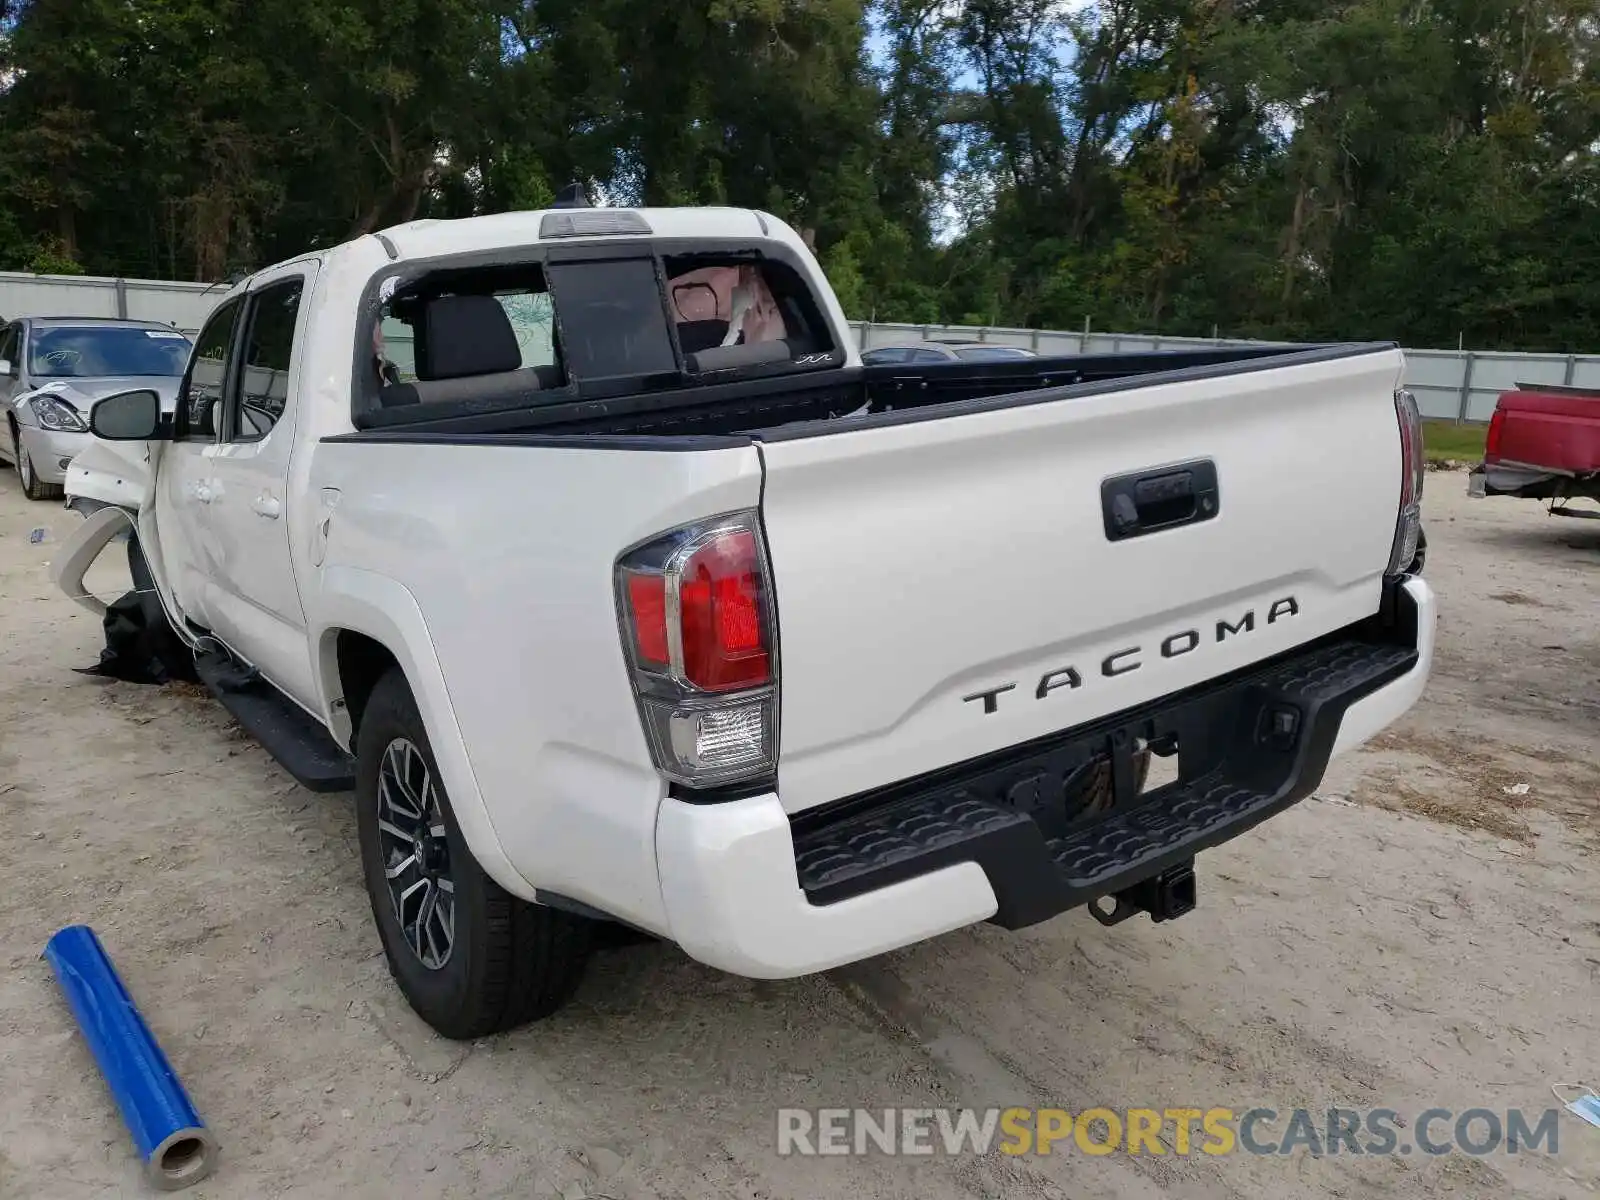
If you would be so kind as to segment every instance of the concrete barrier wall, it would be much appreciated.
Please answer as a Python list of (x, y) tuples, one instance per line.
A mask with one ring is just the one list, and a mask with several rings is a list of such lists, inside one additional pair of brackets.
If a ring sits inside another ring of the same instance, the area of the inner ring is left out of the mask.
[[(1415, 392), (1425, 417), (1485, 422), (1493, 412), (1497, 395), (1519, 383), (1562, 384), (1600, 389), (1600, 355), (1567, 355), (1455, 350), (1407, 349), (1406, 385)], [(87, 276), (48, 276), (0, 271), (0, 316), (8, 319), (24, 315), (125, 317), (166, 323), (193, 335), (226, 289), (223, 285)], [(1147, 334), (852, 322), (851, 328), (861, 349), (909, 340), (959, 339), (1025, 347), (1046, 355), (1126, 353), (1190, 347), (1275, 344), (1242, 339), (1173, 337)]]

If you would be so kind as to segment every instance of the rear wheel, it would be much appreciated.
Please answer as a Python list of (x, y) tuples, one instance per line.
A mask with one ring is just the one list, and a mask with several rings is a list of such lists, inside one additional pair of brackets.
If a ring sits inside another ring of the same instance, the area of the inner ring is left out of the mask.
[(391, 973), (414, 1010), (445, 1038), (472, 1039), (549, 1016), (570, 998), (582, 975), (591, 944), (592, 922), (569, 913), (525, 902), (504, 891), (479, 867), (463, 840), (438, 771), (416, 703), (400, 670), (391, 669), (375, 686), (361, 719), (356, 745), (358, 828), (367, 891)]

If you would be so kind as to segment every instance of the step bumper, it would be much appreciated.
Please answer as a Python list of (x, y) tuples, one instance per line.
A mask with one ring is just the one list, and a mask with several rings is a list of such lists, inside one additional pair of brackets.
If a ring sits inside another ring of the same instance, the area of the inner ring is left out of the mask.
[[(1134, 886), (1252, 828), (1313, 792), (1333, 755), (1366, 739), (1405, 712), (1420, 694), (1431, 664), (1435, 621), (1434, 595), (1422, 579), (1406, 579), (1389, 588), (1381, 616), (1268, 663), (1092, 725), (790, 818), (774, 793), (715, 805), (666, 800), (657, 827), (658, 868), (673, 938), (693, 957), (740, 975), (779, 979), (832, 968), (987, 919), (1015, 929)], [(1114, 762), (1140, 745), (1161, 747), (1176, 741), (1179, 779), (1143, 795), (1125, 795), (1128, 773)], [(1113, 784), (1110, 808), (1090, 814), (1063, 812), (1063, 796), (1093, 763), (1110, 761)]]

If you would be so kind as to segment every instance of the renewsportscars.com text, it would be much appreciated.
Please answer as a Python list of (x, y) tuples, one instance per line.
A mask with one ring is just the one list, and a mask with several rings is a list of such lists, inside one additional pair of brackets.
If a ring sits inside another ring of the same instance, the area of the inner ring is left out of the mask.
[(855, 1108), (781, 1109), (777, 1118), (777, 1148), (779, 1155), (982, 1155), (994, 1150), (1011, 1155), (1066, 1153), (1189, 1156), (1262, 1155), (1365, 1156), (1466, 1154), (1472, 1156), (1534, 1152), (1556, 1155), (1559, 1150), (1559, 1111), (1432, 1108), (1409, 1114), (1385, 1108), (1327, 1110), (1211, 1107), (1036, 1109), (1016, 1107), (1003, 1109)]

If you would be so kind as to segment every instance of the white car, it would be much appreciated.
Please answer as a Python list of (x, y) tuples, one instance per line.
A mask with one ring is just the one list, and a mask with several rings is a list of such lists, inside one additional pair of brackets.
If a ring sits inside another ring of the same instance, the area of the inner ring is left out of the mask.
[[(553, 1012), (576, 986), (596, 919), (616, 920), (671, 940), (701, 962), (748, 977), (815, 973), (983, 921), (1015, 929), (1088, 904), (1101, 921), (1179, 918), (1196, 904), (1195, 857), (1309, 795), (1330, 761), (1402, 715), (1421, 694), (1434, 649), (1435, 601), (1420, 571), (1420, 427), (1392, 345), (1192, 350), (1127, 359), (1041, 358), (999, 382), (863, 370), (844, 315), (807, 245), (777, 217), (747, 210), (576, 209), (403, 225), (267, 269), (234, 287), (204, 326), (170, 420), (149, 390), (100, 400), (90, 422), (105, 444), (75, 459), (68, 489), (129, 513), (165, 613), (218, 698), (308, 787), (355, 789), (366, 886), (392, 974), (414, 1008), (445, 1036), (471, 1038)], [(127, 516), (97, 511), (54, 562), (66, 593)]]
[(24, 317), (0, 328), (0, 410), (5, 415), (0, 435), (0, 459), (16, 466), (26, 496), (32, 500), (59, 499), (70, 459), (90, 442), (86, 413), (97, 399), (138, 387), (152, 388), (170, 409), (191, 347), (185, 335), (164, 324), (116, 319)]

